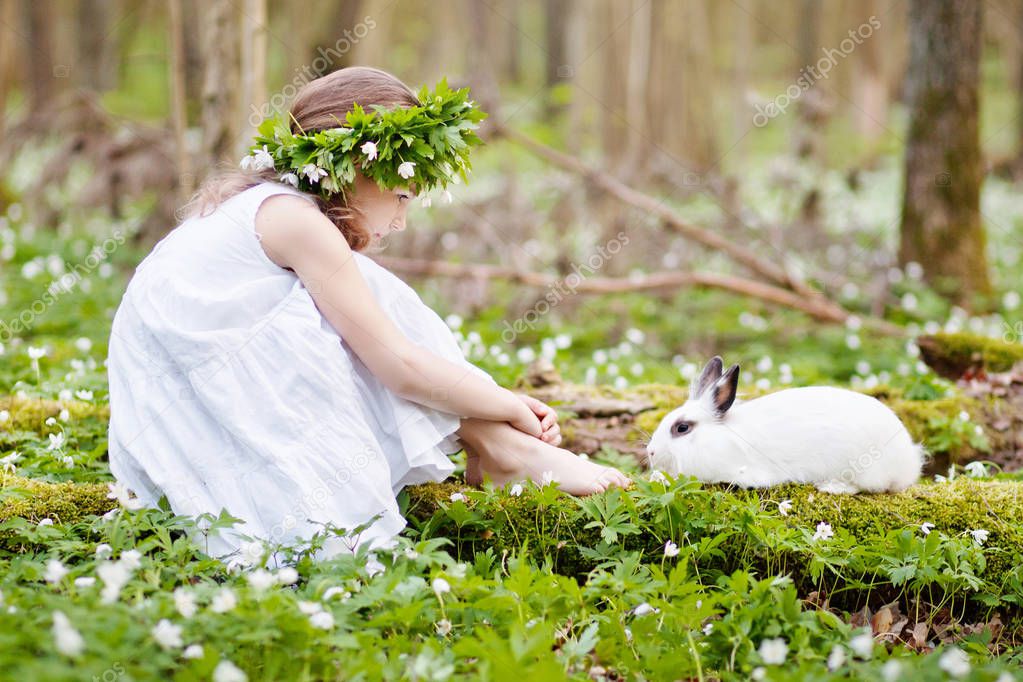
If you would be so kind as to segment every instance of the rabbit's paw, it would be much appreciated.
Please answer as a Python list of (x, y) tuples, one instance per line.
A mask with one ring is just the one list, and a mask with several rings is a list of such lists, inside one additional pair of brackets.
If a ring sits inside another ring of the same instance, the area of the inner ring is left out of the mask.
[(815, 486), (822, 492), (837, 494), (856, 494), (859, 490), (857, 487), (845, 482), (832, 480), (819, 483)]

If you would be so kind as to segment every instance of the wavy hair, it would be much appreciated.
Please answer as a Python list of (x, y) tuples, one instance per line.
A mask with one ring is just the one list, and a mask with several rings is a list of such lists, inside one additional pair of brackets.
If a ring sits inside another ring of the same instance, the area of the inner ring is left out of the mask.
[[(354, 66), (340, 69), (308, 82), (299, 90), (290, 108), (291, 132), (314, 132), (339, 126), (338, 119), (343, 121), (346, 114), (356, 103), (367, 110), (373, 105), (390, 106), (421, 106), (420, 101), (408, 86), (388, 72), (370, 67)], [(250, 170), (227, 166), (208, 177), (178, 214), (182, 218), (208, 215), (222, 202), (249, 188), (268, 181), (280, 182), (276, 169)], [(311, 194), (320, 209), (336, 226), (353, 250), (362, 252), (371, 242), (371, 235), (367, 230), (356, 225), (357, 206), (348, 204), (343, 192), (327, 199)]]

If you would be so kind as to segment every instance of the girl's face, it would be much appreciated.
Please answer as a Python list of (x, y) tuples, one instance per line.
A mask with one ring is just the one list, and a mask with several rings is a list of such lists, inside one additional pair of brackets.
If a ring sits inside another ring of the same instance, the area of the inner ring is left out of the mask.
[(358, 226), (368, 231), (375, 243), (393, 232), (405, 229), (407, 207), (416, 193), (409, 187), (400, 187), (389, 190), (381, 190), (376, 182), (361, 173), (357, 173), (353, 189), (350, 195), (350, 203), (356, 210), (355, 221)]

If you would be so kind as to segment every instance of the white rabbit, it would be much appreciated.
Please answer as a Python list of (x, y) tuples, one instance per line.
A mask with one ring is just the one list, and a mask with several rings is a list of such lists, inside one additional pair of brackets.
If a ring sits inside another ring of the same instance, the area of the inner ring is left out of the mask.
[(915, 444), (902, 422), (887, 406), (873, 397), (849, 390), (820, 386), (785, 389), (748, 401), (735, 401), (740, 367), (735, 364), (722, 374), (722, 358), (714, 356), (690, 388), (690, 398), (680, 407), (667, 414), (654, 432), (647, 449), (650, 467), (675, 475), (691, 475), (705, 482), (724, 482), (746, 487), (765, 487), (787, 482), (812, 483), (823, 492), (840, 493), (900, 491), (917, 482), (926, 453), (922, 445)]

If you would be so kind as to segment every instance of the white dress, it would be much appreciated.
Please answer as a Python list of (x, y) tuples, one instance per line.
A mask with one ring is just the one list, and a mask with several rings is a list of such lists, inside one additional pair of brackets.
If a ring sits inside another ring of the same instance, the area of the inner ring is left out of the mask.
[[(313, 199), (286, 184), (267, 181), (229, 198), (207, 216), (190, 218), (170, 232), (137, 267), (113, 320), (108, 357), (110, 392), (109, 458), (112, 475), (151, 507), (165, 494), (174, 513), (193, 516), (225, 510), (245, 522), (199, 539), (211, 556), (246, 561), (239, 549), (251, 552), (259, 543), (246, 543), (239, 533), (270, 542), (296, 542), (321, 529), (324, 521), (349, 530), (380, 515), (366, 531), (348, 538), (331, 538), (315, 557), (326, 558), (368, 542), (374, 548), (390, 546), (392, 538), (407, 525), (394, 498), (405, 485), (445, 479), (455, 468), (448, 456), (460, 450), (459, 417), (400, 398), (377, 380), (328, 323), (297, 276), (271, 261), (260, 245), (254, 227), (255, 212), (265, 198), (282, 192)], [(406, 283), (357, 251), (354, 259), (380, 305), (410, 340), (493, 381), (490, 375), (466, 361), (450, 329)]]

